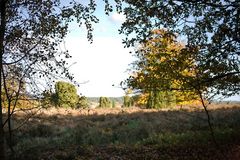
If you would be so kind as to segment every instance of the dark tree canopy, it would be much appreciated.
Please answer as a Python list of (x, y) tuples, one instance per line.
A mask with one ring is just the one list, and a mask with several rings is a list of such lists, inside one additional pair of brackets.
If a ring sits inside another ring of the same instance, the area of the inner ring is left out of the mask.
[(28, 84), (37, 84), (47, 80), (45, 77), (51, 78), (61, 77), (65, 77), (69, 79), (73, 78), (71, 74), (68, 71), (69, 64), (67, 64), (66, 59), (71, 57), (67, 51), (60, 48), (61, 43), (68, 32), (68, 27), (69, 23), (75, 20), (80, 23), (85, 22), (85, 24), (88, 29), (88, 39), (92, 40), (92, 27), (91, 23), (95, 23), (99, 21), (95, 16), (91, 15), (95, 9), (95, 4), (89, 4), (89, 6), (84, 6), (75, 2), (65, 1), (66, 5), (62, 4), (60, 0), (50, 0), (40, 1), (41, 0), (28, 1), (23, 0), (17, 1), (12, 1), (10, 0), (5, 2), (5, 19), (1, 16), (1, 20), (5, 20), (5, 25), (2, 21), (1, 26), (5, 26), (4, 32), (3, 43), (4, 48), (1, 50), (3, 67), (5, 75), (9, 72), (17, 72), (14, 70), (18, 69)]
[[(45, 90), (48, 86), (53, 84), (54, 80), (58, 78), (65, 78), (72, 81), (74, 77), (68, 72), (70, 64), (67, 63), (66, 59), (71, 57), (67, 50), (61, 48), (60, 45), (63, 41), (69, 31), (69, 24), (74, 21), (78, 23), (80, 27), (84, 25), (87, 29), (87, 36), (88, 40), (92, 41), (92, 34), (93, 30), (92, 23), (96, 23), (100, 20), (93, 14), (96, 8), (96, 2), (93, 0), (86, 1), (62, 0), (0, 0), (0, 64), (1, 68), (0, 75), (0, 93), (2, 97), (3, 90), (8, 98), (8, 104), (15, 103), (18, 99), (18, 91), (16, 91), (14, 100), (11, 96), (11, 92), (8, 92), (7, 81), (11, 77), (13, 76), (15, 84), (19, 90), (25, 85), (30, 98), (39, 98), (41, 95), (41, 91)], [(2, 111), (3, 107), (2, 98), (1, 97), (0, 104), (0, 159), (4, 159), (4, 146), (3, 115)], [(13, 112), (14, 107), (12, 108), (8, 105), (8, 120), (9, 132), (11, 132), (10, 118)], [(112, 11), (112, 7), (107, 0), (103, 0), (105, 7), (106, 14)], [(116, 0), (117, 10), (121, 10), (120, 1)]]
[(120, 29), (120, 33), (125, 34), (128, 36), (123, 42), (128, 46), (132, 46), (143, 43), (151, 39), (151, 32), (156, 29), (166, 29), (169, 33), (176, 34), (181, 38), (185, 40), (185, 46), (182, 52), (183, 55), (189, 53), (194, 58), (197, 71), (198, 71), (196, 77), (192, 79), (186, 79), (186, 83), (190, 84), (197, 89), (201, 86), (207, 87), (208, 88), (207, 92), (226, 96), (230, 96), (239, 93), (240, 85), (240, 4), (238, 0), (221, 0), (198, 1), (192, 0), (188, 1), (180, 0), (135, 0), (127, 0), (127, 6), (124, 10), (127, 19)]
[[(194, 78), (185, 78), (185, 86), (197, 89), (208, 88), (207, 92), (225, 95), (228, 96), (239, 93), (240, 85), (240, 10), (240, 4), (238, 0), (207, 0), (209, 1), (185, 0), (115, 0), (116, 8), (120, 13), (124, 2), (124, 12), (126, 19), (119, 32), (128, 36), (124, 42), (127, 47), (138, 44), (144, 43), (151, 39), (150, 33), (155, 29), (167, 29), (169, 33), (178, 35), (185, 40), (185, 46), (182, 51), (182, 55), (189, 55), (195, 62), (197, 73)], [(12, 94), (8, 91), (7, 80), (14, 76), (14, 81), (19, 91), (25, 85), (31, 97), (40, 95), (38, 88), (44, 88), (48, 84), (52, 84), (53, 79), (61, 77), (72, 81), (73, 77), (68, 70), (70, 66), (65, 59), (71, 57), (67, 50), (61, 49), (60, 45), (68, 32), (68, 27), (71, 22), (75, 21), (80, 25), (85, 25), (87, 29), (87, 38), (92, 41), (92, 23), (98, 22), (97, 17), (93, 15), (96, 8), (96, 2), (93, 0), (89, 0), (89, 4), (83, 4), (77, 1), (71, 0), (0, 0), (0, 64), (1, 68), (0, 75), (0, 91), (1, 97), (4, 89), (6, 95)], [(4, 159), (4, 138), (2, 106), (2, 97), (0, 103), (0, 159)], [(108, 0), (104, 0), (106, 14), (112, 11), (113, 7), (108, 2)], [(12, 112), (9, 104), (8, 111), (8, 124), (10, 129), (10, 117)], [(11, 98), (8, 98), (10, 105)]]

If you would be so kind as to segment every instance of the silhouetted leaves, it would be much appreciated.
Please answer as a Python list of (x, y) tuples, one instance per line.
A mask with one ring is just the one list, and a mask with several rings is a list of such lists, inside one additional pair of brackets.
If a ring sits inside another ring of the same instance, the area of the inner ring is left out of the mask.
[[(208, 1), (186, 1), (176, 0), (142, 1), (126, 0), (127, 6), (124, 10), (126, 16), (126, 20), (123, 24), (119, 32), (128, 36), (124, 41), (124, 42), (127, 47), (144, 43), (151, 39), (151, 34), (152, 30), (162, 28), (166, 29), (172, 33), (177, 33), (184, 42), (186, 49), (184, 53), (189, 52), (194, 57), (197, 73), (197, 78), (191, 79), (185, 79), (188, 84), (190, 82), (197, 88), (204, 86), (208, 88), (208, 99), (214, 94), (229, 96), (239, 93), (240, 85), (240, 70), (239, 68), (240, 56), (239, 52), (240, 48), (240, 20), (239, 22), (240, 5), (237, 0), (230, 1), (226, 0), (220, 1), (216, 1), (212, 0)], [(172, 70), (170, 67), (168, 71)]]

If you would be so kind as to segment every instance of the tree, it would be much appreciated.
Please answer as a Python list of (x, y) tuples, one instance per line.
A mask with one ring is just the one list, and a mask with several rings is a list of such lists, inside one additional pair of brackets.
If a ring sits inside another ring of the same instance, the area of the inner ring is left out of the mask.
[(133, 106), (133, 101), (132, 97), (128, 96), (130, 95), (125, 95), (123, 98), (123, 107), (129, 107)]
[(111, 108), (112, 107), (112, 103), (110, 99), (107, 97), (100, 97), (99, 100), (99, 107), (104, 108)]
[(181, 52), (189, 56), (194, 58), (195, 68), (197, 72), (194, 78), (186, 78), (183, 87), (187, 90), (192, 87), (199, 92), (206, 99), (210, 100), (214, 97), (213, 95), (229, 96), (234, 95), (239, 93), (240, 85), (240, 58), (239, 54), (240, 44), (240, 28), (239, 30), (240, 23), (239, 19), (240, 5), (237, 0), (229, 1), (230, 0), (216, 1), (212, 0), (206, 1), (198, 1), (192, 0), (188, 1), (178, 0), (154, 1), (156, 0), (146, 1), (138, 1), (130, 0), (125, 2), (129, 5), (124, 10), (127, 19), (123, 24), (119, 32), (133, 38), (126, 38), (124, 42), (126, 46), (130, 46), (147, 42), (151, 38), (152, 31), (159, 28), (159, 27), (167, 29), (169, 33), (176, 33), (185, 40), (185, 45)]
[(76, 106), (78, 102), (78, 96), (76, 88), (73, 84), (66, 82), (60, 81), (55, 84), (55, 92), (57, 100), (57, 104), (58, 106), (68, 108), (66, 107), (76, 108)]
[(114, 99), (112, 101), (112, 106), (110, 107), (115, 108), (116, 107), (116, 103)]
[(184, 101), (184, 98), (186, 98), (185, 102), (196, 98), (196, 94), (194, 88), (189, 87), (187, 91), (179, 93), (179, 92), (184, 90), (185, 79), (194, 79), (196, 71), (193, 57), (189, 54), (181, 53), (184, 47), (184, 45), (177, 41), (176, 36), (163, 29), (161, 31), (160, 29), (152, 31), (151, 39), (145, 43), (140, 45), (136, 52), (136, 61), (132, 63), (133, 73), (126, 81), (127, 86), (132, 89), (139, 91), (143, 94), (145, 94), (145, 105), (147, 105), (147, 108), (159, 108), (173, 105), (180, 101)]
[(145, 104), (147, 108), (163, 108), (170, 107), (176, 104), (176, 101), (174, 93), (169, 91), (158, 91), (154, 90), (156, 91), (149, 91), (151, 92), (147, 94), (147, 99), (146, 104)]
[[(68, 27), (71, 22), (77, 21), (81, 27), (83, 23), (86, 27), (88, 32), (87, 37), (91, 42), (92, 38), (92, 23), (98, 22), (98, 19), (93, 14), (96, 8), (96, 4), (95, 1), (91, 0), (87, 6), (72, 0), (67, 1), (55, 0), (31, 0), (27, 1), (23, 0), (0, 0), (0, 64), (1, 68), (0, 75), (0, 93), (2, 98), (3, 90), (6, 90), (6, 79), (8, 79), (8, 75), (20, 74), (15, 78), (19, 91), (22, 87), (23, 78), (28, 90), (31, 99), (38, 99), (41, 95), (41, 88), (45, 88), (51, 85), (56, 78), (66, 78), (69, 80), (73, 80), (73, 76), (68, 71), (69, 65), (65, 59), (71, 57), (67, 51), (62, 50), (59, 46), (68, 32)], [(0, 159), (5, 159), (4, 152), (5, 154), (4, 139), (5, 136), (3, 128), (5, 124), (3, 117), (3, 104), (1, 99), (0, 104)], [(104, 0), (106, 14), (112, 11), (112, 7), (109, 5), (108, 0)], [(9, 106), (7, 116), (9, 128), (11, 128), (10, 119), (13, 112)], [(119, 1), (116, 1), (118, 6), (120, 10)], [(6, 95), (10, 95), (12, 93), (6, 93)], [(18, 98), (14, 100), (17, 102)]]
[[(19, 97), (19, 99), (24, 100), (24, 97), (26, 97), (26, 86), (23, 78), (21, 81), (21, 86), (19, 89), (19, 79), (17, 79), (21, 76), (17, 73), (8, 73), (8, 75), (5, 75), (5, 77), (2, 88), (3, 91), (1, 97), (2, 102), (5, 109), (8, 109), (8, 105), (9, 103), (12, 107), (14, 104), (14, 102), (17, 97)], [(16, 72), (15, 68), (12, 68), (15, 66), (9, 66), (12, 67), (11, 70), (15, 70)], [(20, 107), (19, 105), (18, 107)]]
[(61, 107), (70, 108), (68, 107), (75, 108), (86, 108), (89, 106), (89, 102), (87, 98), (88, 97), (78, 95), (77, 92), (75, 85), (72, 84), (68, 82), (60, 81), (56, 83), (55, 84), (55, 92), (51, 91), (52, 90), (47, 90), (43, 92), (42, 97), (41, 103), (44, 107), (45, 108), (54, 106), (57, 107)]
[(181, 52), (188, 55), (194, 59), (195, 69), (195, 76), (183, 78), (182, 90), (193, 90), (198, 94), (202, 104), (207, 114), (209, 126), (212, 134), (213, 135), (210, 119), (204, 99), (205, 100), (211, 101), (217, 96), (227, 97), (238, 94), (240, 90), (240, 52), (239, 54), (240, 46), (240, 23), (239, 19), (240, 11), (240, 3), (236, 0), (222, 0), (217, 1), (213, 0), (205, 1), (198, 1), (192, 0), (188, 1), (180, 0), (160, 0), (140, 1), (129, 0), (125, 2), (129, 5), (123, 10), (127, 18), (121, 28), (120, 33), (127, 35), (127, 37), (124, 42), (127, 47), (139, 44), (144, 43), (150, 39), (152, 30), (160, 28), (164, 28), (168, 30), (169, 33), (177, 33), (179, 36), (184, 38), (186, 44), (184, 48)]
[(55, 93), (50, 90), (45, 90), (44, 92), (43, 90), (41, 104), (45, 107), (43, 108), (47, 108), (53, 106), (55, 106), (56, 108), (58, 100), (57, 97), (56, 93)]
[(77, 108), (85, 108), (89, 107), (89, 101), (87, 97), (83, 96), (78, 96)]

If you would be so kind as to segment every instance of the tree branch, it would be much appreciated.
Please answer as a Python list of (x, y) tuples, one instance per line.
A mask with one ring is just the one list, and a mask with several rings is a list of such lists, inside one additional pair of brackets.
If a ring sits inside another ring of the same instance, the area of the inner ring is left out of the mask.
[(240, 74), (240, 72), (229, 72), (231, 73), (221, 74), (205, 80), (204, 79), (203, 83), (207, 83), (215, 81), (226, 77), (238, 74)]

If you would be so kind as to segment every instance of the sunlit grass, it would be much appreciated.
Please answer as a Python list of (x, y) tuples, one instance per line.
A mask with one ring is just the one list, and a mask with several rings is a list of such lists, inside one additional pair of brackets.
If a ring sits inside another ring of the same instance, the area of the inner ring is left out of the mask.
[[(24, 126), (14, 133), (16, 157), (22, 156), (22, 159), (38, 155), (40, 158), (42, 154), (51, 150), (65, 150), (74, 146), (84, 146), (84, 152), (88, 152), (89, 147), (114, 146), (130, 146), (140, 148), (143, 146), (168, 147), (189, 146), (203, 146), (207, 145), (214, 146), (207, 122), (205, 112), (200, 109), (186, 109), (180, 110), (178, 109), (150, 110), (136, 108), (110, 109), (76, 110), (49, 109), (51, 110), (41, 112), (33, 118)], [(239, 137), (240, 107), (234, 107), (211, 109), (210, 112), (214, 129), (215, 138), (220, 145), (224, 145), (229, 143), (233, 143)], [(15, 117), (15, 126), (21, 121), (22, 113)], [(73, 154), (78, 157), (78, 152), (73, 151), (65, 154)]]

